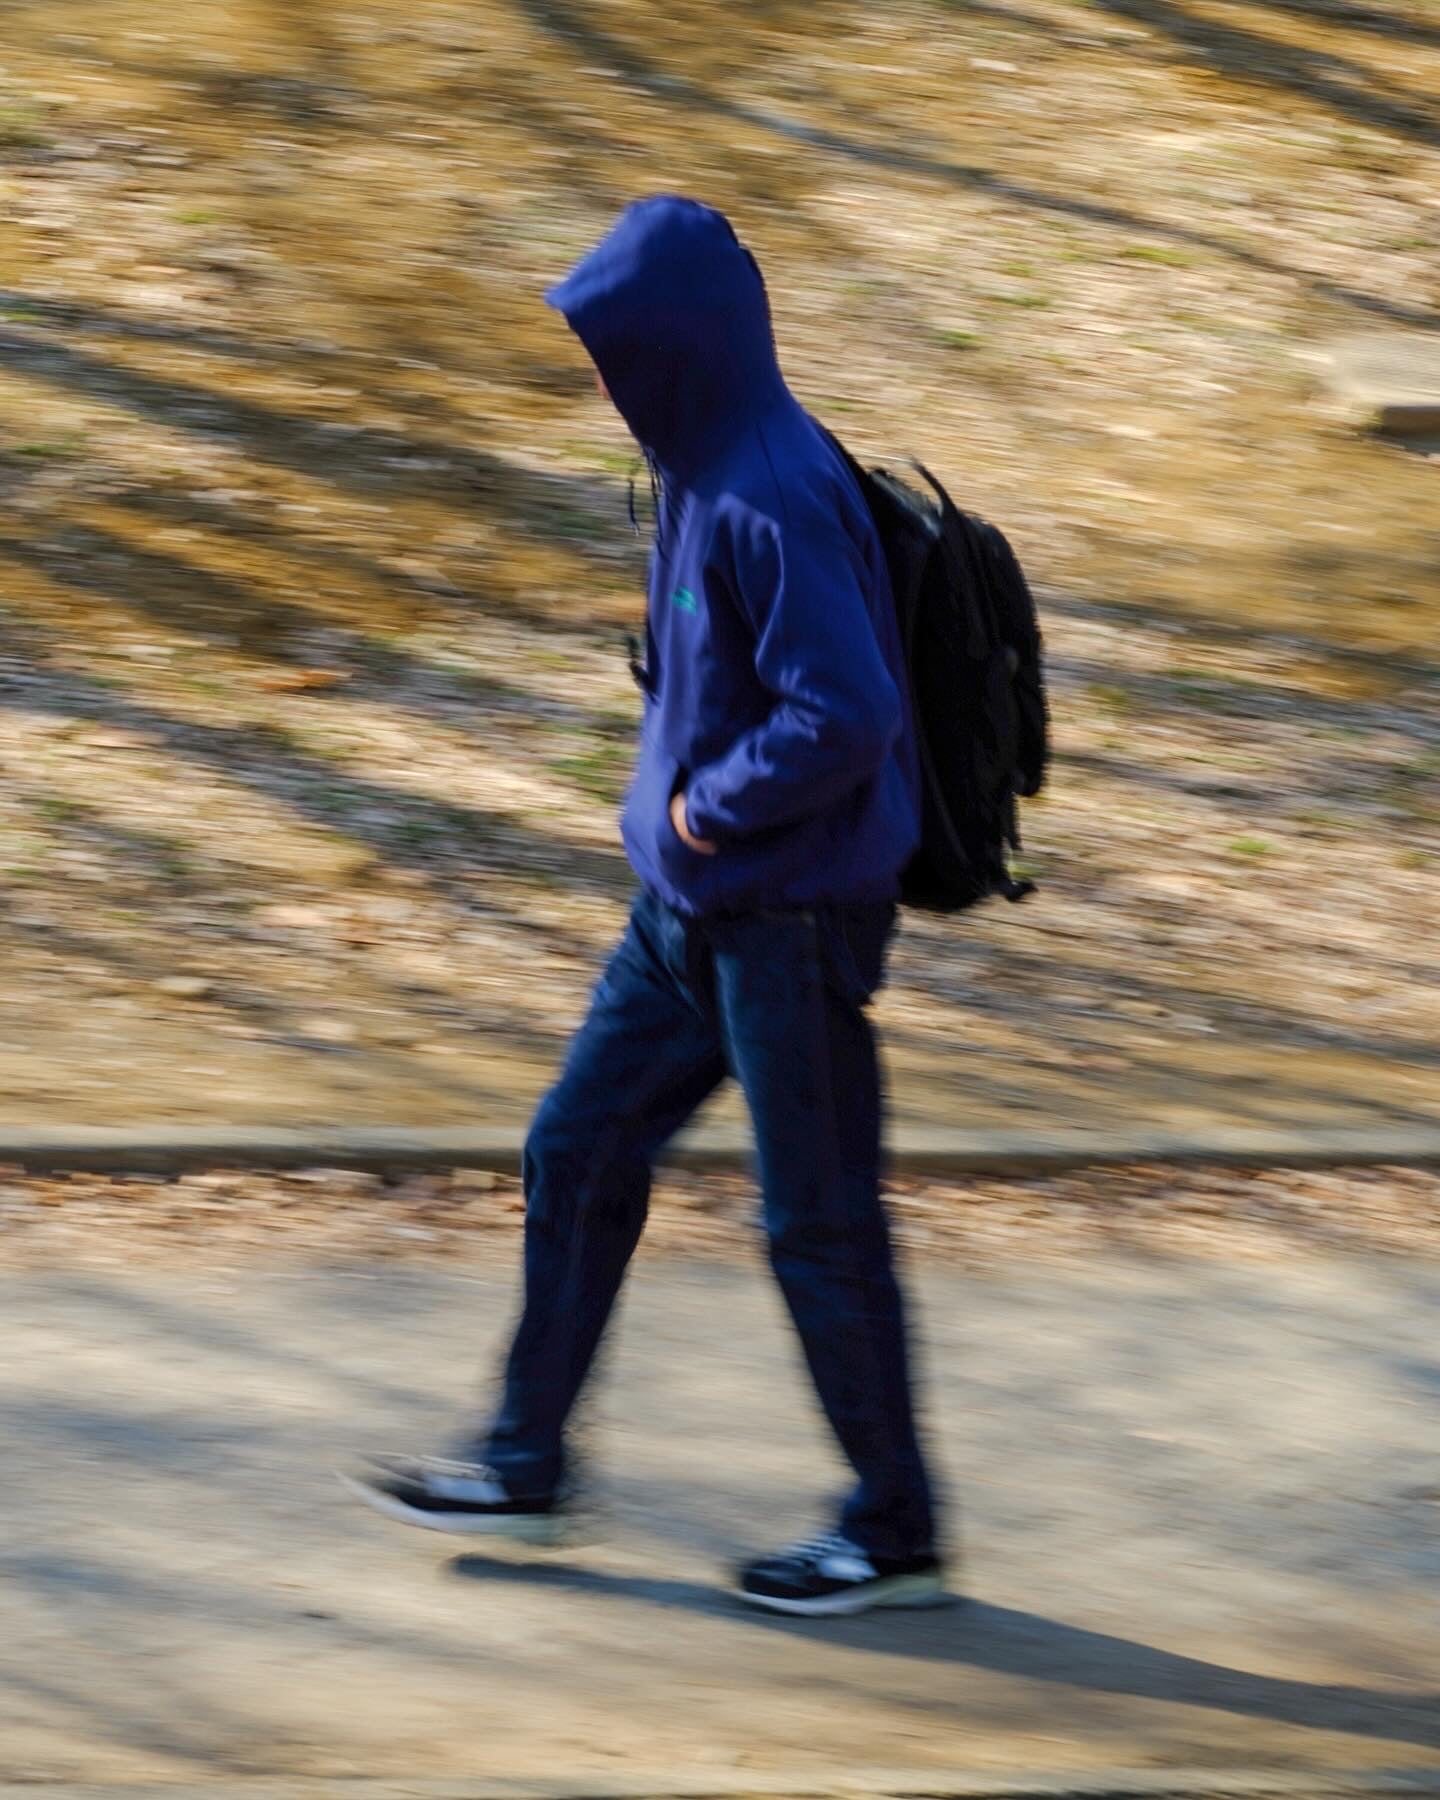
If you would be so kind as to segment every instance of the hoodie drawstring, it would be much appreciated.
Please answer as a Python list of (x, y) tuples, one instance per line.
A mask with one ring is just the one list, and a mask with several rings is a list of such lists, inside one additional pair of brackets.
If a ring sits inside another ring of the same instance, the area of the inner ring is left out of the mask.
[[(637, 634), (629, 633), (625, 641), (629, 670), (638, 687), (648, 696), (654, 693), (643, 642)], [(663, 483), (655, 458), (646, 450), (642, 455), (648, 474), (655, 524), (655, 545), (660, 547), (663, 524)], [(636, 506), (636, 464), (629, 470), (627, 508), (632, 531), (638, 538), (641, 529)]]

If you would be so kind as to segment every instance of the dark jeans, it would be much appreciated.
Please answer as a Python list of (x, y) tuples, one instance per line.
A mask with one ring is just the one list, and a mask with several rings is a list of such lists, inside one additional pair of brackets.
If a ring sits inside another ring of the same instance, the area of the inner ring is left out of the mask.
[(828, 1419), (859, 1480), (840, 1518), (844, 1533), (873, 1554), (902, 1557), (933, 1547), (932, 1503), (913, 1418), (904, 1321), (879, 1190), (880, 1082), (874, 1036), (863, 1008), (880, 981), (895, 909), (886, 903), (687, 920), (648, 894), (639, 900), (557, 1084), (540, 1107), (526, 1146), (525, 1306), (506, 1368), (502, 1405), (482, 1452), (516, 1494), (545, 1495), (562, 1480), (564, 1426), (587, 1374), (645, 1219), (654, 1155), (728, 1075), (739, 1080), (753, 1119), (770, 1255)]

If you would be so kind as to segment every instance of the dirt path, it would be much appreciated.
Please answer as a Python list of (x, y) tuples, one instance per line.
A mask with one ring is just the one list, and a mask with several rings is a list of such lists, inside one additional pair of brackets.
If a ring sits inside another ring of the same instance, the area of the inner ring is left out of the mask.
[(357, 1448), (426, 1443), (469, 1397), (511, 1310), (509, 1256), (472, 1275), (358, 1262), (329, 1269), (227, 1269), (209, 1256), (170, 1270), (91, 1266), (4, 1276), (5, 1362), (0, 1728), (9, 1780), (143, 1781), (255, 1776), (624, 1778), (662, 1769), (732, 1781), (784, 1769), (823, 1779), (885, 1766), (1022, 1775), (1045, 1769), (1436, 1766), (1440, 1753), (1436, 1444), (1435, 1263), (1295, 1256), (1265, 1268), (1113, 1255), (1065, 1270), (999, 1266), (983, 1277), (928, 1271), (920, 1286), (933, 1427), (962, 1523), (965, 1605), (931, 1615), (795, 1627), (744, 1615), (717, 1586), (731, 1558), (804, 1524), (837, 1472), (807, 1407), (777, 1302), (757, 1272), (667, 1258), (638, 1271), (590, 1439), (601, 1514), (592, 1546), (539, 1563), (461, 1554), (345, 1507), (328, 1468)]

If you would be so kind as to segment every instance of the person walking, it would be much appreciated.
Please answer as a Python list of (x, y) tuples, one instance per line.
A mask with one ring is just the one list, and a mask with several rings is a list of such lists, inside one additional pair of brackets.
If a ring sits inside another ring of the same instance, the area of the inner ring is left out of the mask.
[(658, 522), (650, 566), (641, 742), (621, 834), (642, 891), (556, 1084), (541, 1104), (525, 1144), (524, 1297), (496, 1415), (449, 1458), (386, 1459), (352, 1484), (385, 1515), (431, 1529), (553, 1541), (569, 1498), (565, 1432), (645, 1221), (655, 1155), (728, 1077), (739, 1083), (753, 1123), (770, 1256), (825, 1414), (857, 1479), (829, 1532), (751, 1562), (737, 1577), (743, 1599), (778, 1612), (836, 1614), (943, 1599), (934, 1507), (914, 1414), (906, 1328), (880, 1189), (882, 1084), (867, 1004), (881, 982), (902, 870), (919, 840), (920, 776), (899, 631), (881, 544), (861, 493), (839, 450), (790, 393), (779, 367), (761, 270), (724, 215), (693, 201), (664, 195), (637, 202), (547, 298), (577, 335), (656, 476)]

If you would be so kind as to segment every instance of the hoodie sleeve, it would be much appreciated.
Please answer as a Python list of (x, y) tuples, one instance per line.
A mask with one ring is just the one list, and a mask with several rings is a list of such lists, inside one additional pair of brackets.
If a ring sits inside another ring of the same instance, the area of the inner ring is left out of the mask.
[(741, 736), (720, 759), (694, 773), (686, 790), (687, 821), (694, 835), (721, 844), (794, 823), (835, 805), (879, 769), (903, 730), (902, 700), (881, 653), (866, 597), (870, 579), (860, 551), (837, 518), (829, 514), (779, 523), (765, 518), (738, 534), (734, 547), (734, 579), (740, 601), (756, 630), (755, 672), (775, 703), (764, 721)]

